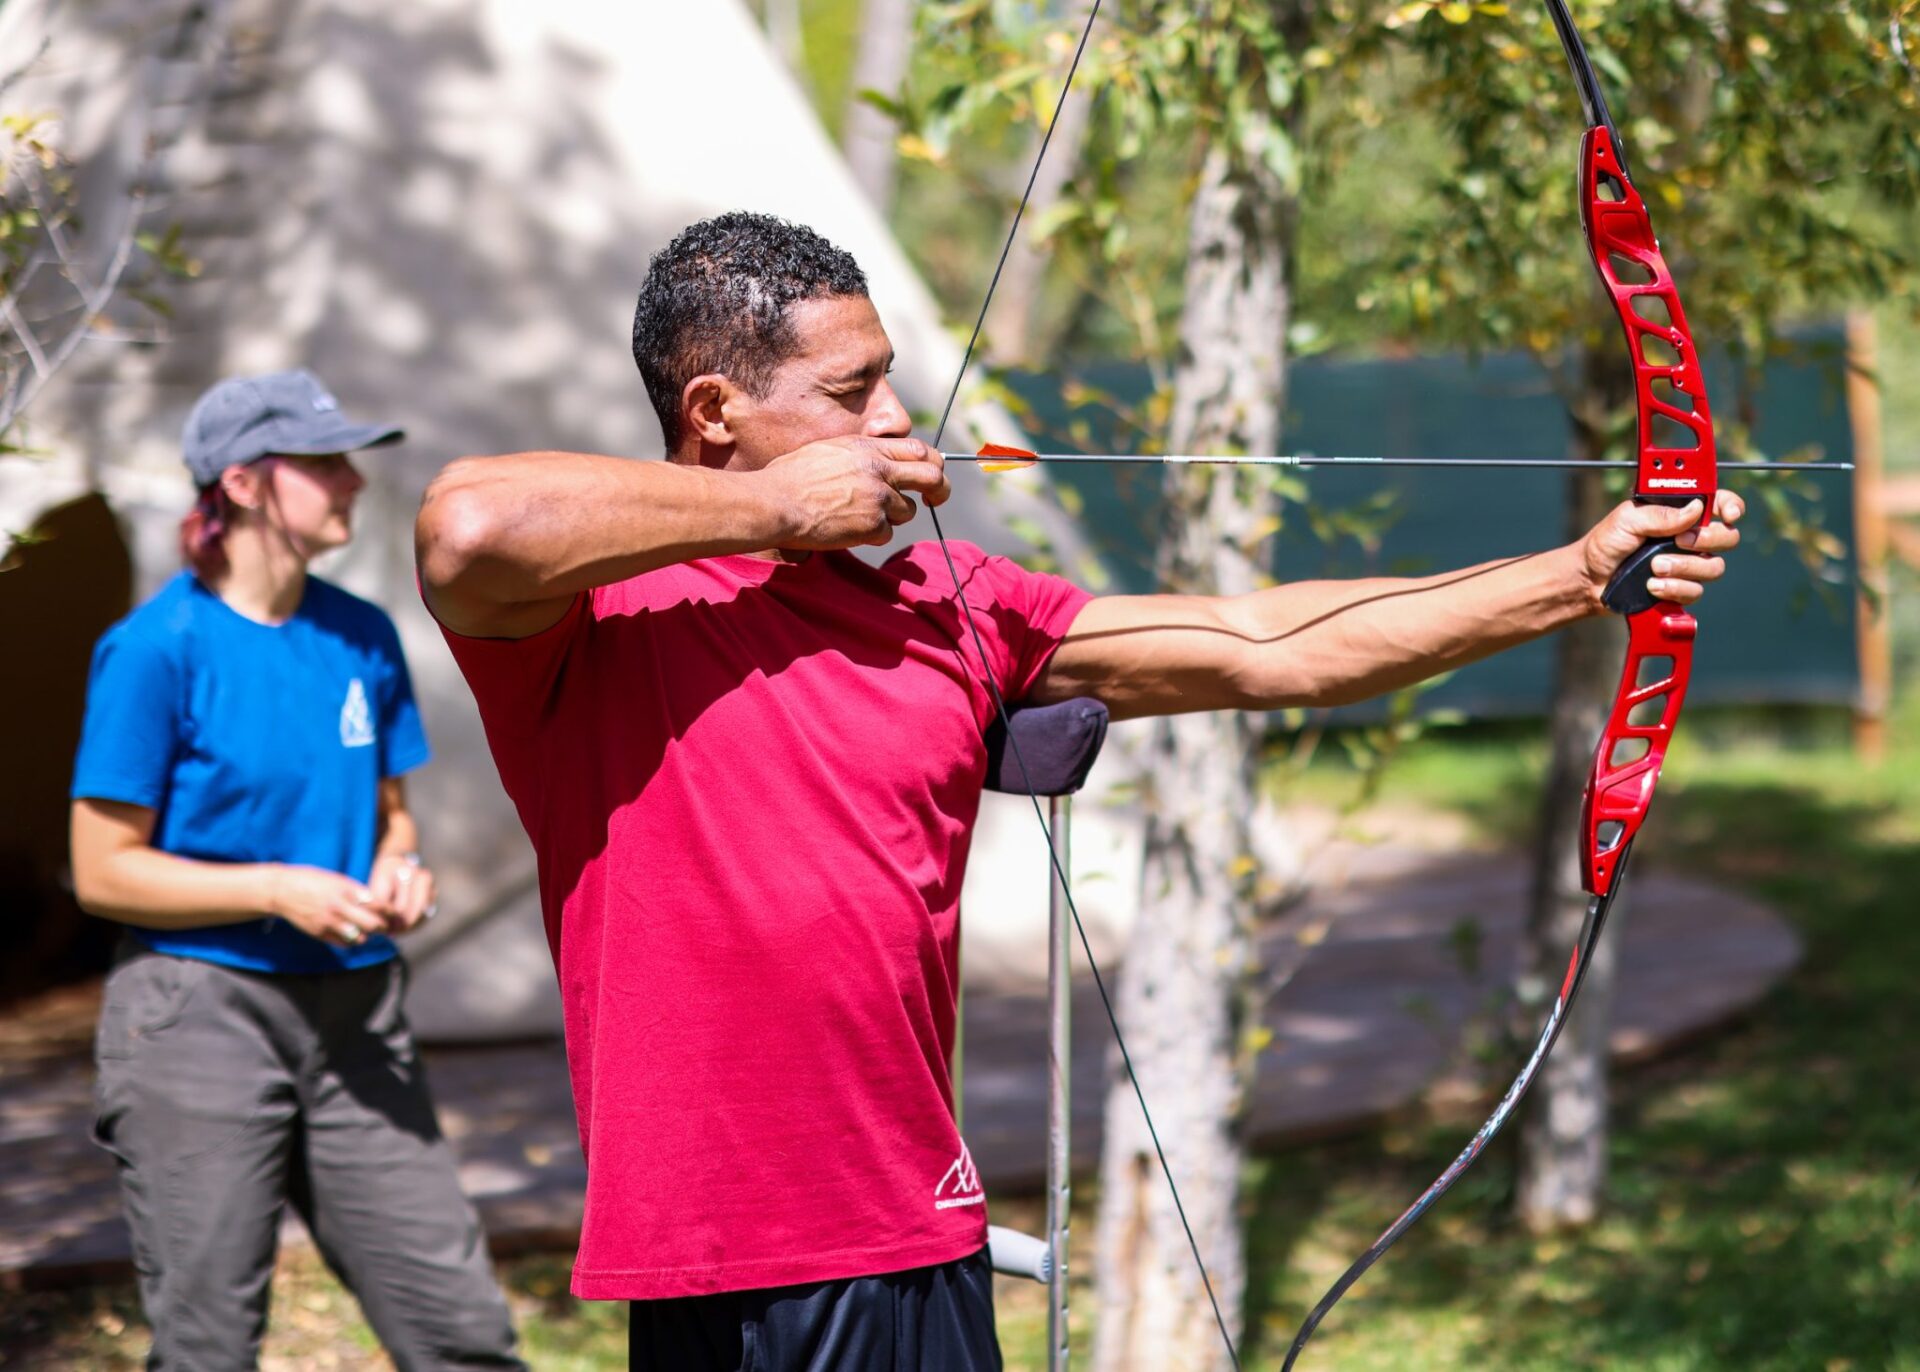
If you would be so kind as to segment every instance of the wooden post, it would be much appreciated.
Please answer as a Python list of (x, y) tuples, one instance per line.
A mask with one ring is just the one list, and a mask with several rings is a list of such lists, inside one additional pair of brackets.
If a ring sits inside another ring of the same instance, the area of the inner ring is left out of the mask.
[(1860, 691), (1854, 714), (1853, 738), (1856, 755), (1862, 761), (1877, 765), (1885, 759), (1887, 716), (1892, 694), (1887, 517), (1884, 499), (1884, 460), (1876, 326), (1873, 314), (1865, 309), (1850, 312), (1847, 319), (1847, 402), (1853, 438), (1855, 543), (1857, 570), (1856, 625)]

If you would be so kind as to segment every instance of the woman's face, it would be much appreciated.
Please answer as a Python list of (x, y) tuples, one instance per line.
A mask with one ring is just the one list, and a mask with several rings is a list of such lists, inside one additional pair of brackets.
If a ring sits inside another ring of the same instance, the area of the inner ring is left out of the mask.
[(259, 461), (265, 479), (260, 513), (309, 556), (346, 544), (352, 535), (351, 517), (355, 498), (366, 483), (345, 453), (313, 456), (272, 455)]

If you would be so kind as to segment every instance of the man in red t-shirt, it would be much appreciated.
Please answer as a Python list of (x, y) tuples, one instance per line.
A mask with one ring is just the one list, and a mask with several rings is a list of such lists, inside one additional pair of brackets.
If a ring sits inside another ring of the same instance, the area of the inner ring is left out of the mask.
[(731, 214), (691, 226), (651, 262), (634, 323), (634, 354), (665, 433), (667, 462), (548, 452), (456, 461), (429, 489), (417, 526), (422, 588), (477, 699), (498, 770), (535, 847), (589, 1183), (573, 1292), (632, 1302), (635, 1368), (965, 1372), (997, 1367), (982, 1191), (952, 1116), (959, 892), (982, 787), (993, 694), (1037, 703), (1096, 695), (1118, 719), (1186, 711), (1332, 705), (1396, 689), (1599, 613), (1612, 571), (1647, 538), (1676, 535), (1687, 549), (1656, 563), (1655, 594), (1684, 605), (1721, 574), (1741, 502), (1723, 491), (1712, 526), (1692, 535), (1699, 511), (1621, 505), (1577, 543), (1443, 577), (1290, 584), (1239, 597), (1100, 597), (959, 543), (952, 549), (985, 653), (975, 647), (937, 545), (912, 546), (875, 569), (853, 556), (950, 494), (938, 454), (909, 436), (909, 417), (886, 379), (893, 353), (855, 261), (807, 229), (763, 216)]

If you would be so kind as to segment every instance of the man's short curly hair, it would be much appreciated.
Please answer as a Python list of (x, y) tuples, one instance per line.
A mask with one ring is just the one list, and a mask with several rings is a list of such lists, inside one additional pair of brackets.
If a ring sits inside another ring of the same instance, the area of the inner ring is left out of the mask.
[(798, 301), (834, 296), (868, 296), (868, 280), (852, 256), (810, 229), (766, 214), (730, 212), (688, 226), (651, 260), (637, 303), (632, 332), (632, 350), (670, 450), (682, 439), (680, 408), (682, 392), (690, 379), (708, 373), (723, 374), (757, 398), (766, 394), (776, 368), (798, 350), (799, 339), (787, 316), (788, 308)]

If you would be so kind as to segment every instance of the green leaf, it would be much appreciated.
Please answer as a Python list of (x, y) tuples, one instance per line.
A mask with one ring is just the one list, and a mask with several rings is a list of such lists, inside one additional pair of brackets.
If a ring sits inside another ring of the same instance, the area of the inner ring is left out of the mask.
[(908, 106), (902, 101), (875, 88), (862, 88), (853, 95), (855, 100), (876, 110), (897, 122), (904, 122), (908, 117)]

